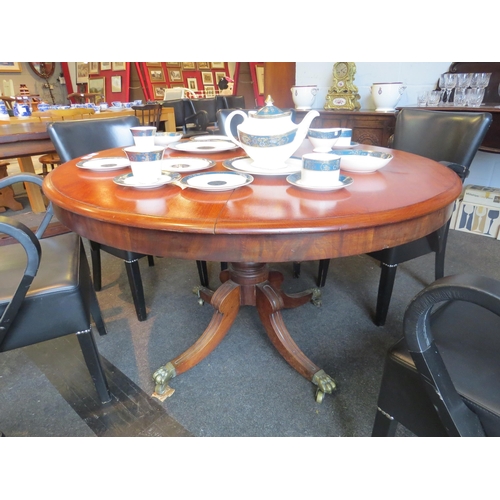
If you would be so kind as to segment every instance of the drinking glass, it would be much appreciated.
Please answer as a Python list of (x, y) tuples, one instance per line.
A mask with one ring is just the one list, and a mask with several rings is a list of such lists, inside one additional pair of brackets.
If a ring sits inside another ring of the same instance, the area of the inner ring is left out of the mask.
[(420, 107), (424, 107), (428, 105), (429, 92), (427, 91), (422, 91), (417, 94), (417, 106)]
[(428, 106), (432, 107), (436, 107), (439, 106), (442, 94), (442, 91), (438, 90), (434, 90), (429, 92), (428, 97)]
[(477, 73), (477, 78), (476, 83), (478, 88), (484, 89), (488, 86), (491, 75), (491, 73)]
[(466, 104), (471, 107), (479, 107), (484, 96), (484, 89), (481, 89), (476, 87), (474, 88), (466, 89), (465, 93), (466, 99)]
[(470, 86), (471, 81), (473, 74), (471, 73), (458, 73), (457, 76), (457, 87), (464, 90)]
[(465, 93), (466, 89), (464, 88), (455, 88), (454, 98), (454, 102), (453, 103), (455, 107), (464, 107), (466, 104), (466, 95)]
[(453, 73), (446, 73), (444, 74), (443, 75), (443, 79), (444, 87), (446, 91), (446, 101), (447, 105), (451, 105), (450, 102), (450, 96), (452, 91), (455, 87), (457, 82), (457, 75)]

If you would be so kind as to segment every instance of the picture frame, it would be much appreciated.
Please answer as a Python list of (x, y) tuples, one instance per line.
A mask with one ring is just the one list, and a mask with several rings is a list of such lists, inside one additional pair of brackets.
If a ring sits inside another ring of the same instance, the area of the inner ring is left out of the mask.
[(198, 62), (197, 65), (198, 70), (207, 70), (211, 69), (210, 62)]
[(215, 82), (216, 84), (223, 78), (227, 77), (226, 72), (215, 72)]
[(223, 62), (211, 62), (211, 68), (214, 69), (225, 69), (225, 63)]
[(112, 70), (115, 71), (122, 71), (126, 70), (126, 62), (112, 62)]
[(147, 67), (154, 67), (161, 66), (161, 62), (147, 62), (145, 63)]
[(85, 62), (77, 62), (76, 65), (77, 81), (76, 79), (77, 84), (82, 83), (88, 83), (89, 77), (89, 64)]
[(100, 63), (101, 69), (101, 71), (105, 71), (110, 70), (112, 69), (111, 62), (102, 62)]
[(197, 78), (187, 78), (186, 82), (187, 86), (187, 88), (193, 91), (197, 92), (198, 90), (198, 82)]
[(205, 97), (209, 98), (214, 97), (216, 96), (215, 87), (212, 85), (208, 85), (210, 86), (204, 86)]
[(163, 69), (160, 67), (156, 67), (158, 68), (149, 69), (149, 74), (151, 82), (165, 82), (165, 77)]
[(166, 87), (167, 89), (167, 84), (154, 84), (152, 85), (153, 91), (153, 96), (155, 100), (162, 100), (164, 99), (165, 91)]
[(97, 62), (89, 62), (88, 65), (89, 70), (89, 74), (99, 74), (99, 63)]
[(105, 85), (106, 81), (105, 77), (98, 77), (96, 78), (90, 78), (88, 88), (90, 93), (97, 93), (103, 97), (94, 101), (97, 103), (101, 101), (105, 101), (106, 97), (106, 87)]
[(189, 71), (196, 70), (196, 64), (193, 62), (182, 62), (181, 64), (182, 70)]
[(122, 92), (122, 77), (118, 75), (113, 75), (111, 78), (111, 92), (115, 92), (117, 93)]
[(22, 71), (22, 67), (20, 62), (1, 62), (0, 65), (0, 72), (20, 72)]
[(183, 72), (177, 69), (171, 69), (173, 70), (169, 70), (169, 81), (172, 82), (179, 82), (183, 81), (182, 73)]
[(169, 67), (179, 68), (181, 67), (181, 63), (179, 62), (165, 62), (166, 66)]
[(264, 93), (264, 65), (256, 65), (255, 69), (256, 73), (257, 83), (259, 95), (263, 95)]
[(213, 85), (214, 83), (213, 76), (212, 72), (201, 72), (202, 79), (203, 85)]

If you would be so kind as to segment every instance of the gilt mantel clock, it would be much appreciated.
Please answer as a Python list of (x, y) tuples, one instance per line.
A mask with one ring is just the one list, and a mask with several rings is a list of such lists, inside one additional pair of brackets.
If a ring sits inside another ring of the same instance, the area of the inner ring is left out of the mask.
[(354, 84), (354, 77), (356, 70), (355, 62), (338, 62), (334, 64), (333, 73), (333, 84), (328, 92), (324, 109), (333, 109), (358, 110), (360, 109), (358, 89)]

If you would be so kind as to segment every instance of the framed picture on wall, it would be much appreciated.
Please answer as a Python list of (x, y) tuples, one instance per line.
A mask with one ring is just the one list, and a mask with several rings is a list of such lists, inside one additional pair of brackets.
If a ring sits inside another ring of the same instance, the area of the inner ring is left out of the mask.
[(96, 78), (91, 78), (89, 81), (89, 92), (91, 93), (95, 93), (99, 94), (103, 97), (101, 98), (96, 100), (95, 102), (105, 101), (105, 77), (100, 77)]
[(124, 71), (126, 68), (126, 63), (124, 62), (112, 62), (112, 70), (115, 71)]
[(218, 83), (221, 79), (226, 77), (226, 73), (224, 72), (215, 72), (215, 82)]
[(161, 68), (161, 62), (146, 62), (146, 66), (151, 67), (155, 67), (160, 66)]
[(89, 74), (89, 67), (88, 63), (84, 62), (78, 62), (76, 63), (77, 75), (77, 83), (86, 83), (88, 82)]
[(187, 88), (194, 91), (198, 91), (198, 83), (197, 78), (187, 78)]
[(165, 90), (168, 87), (164, 84), (154, 84), (152, 85), (153, 89), (154, 99), (157, 100), (164, 100)]
[(211, 68), (210, 66), (210, 62), (198, 62), (197, 64), (198, 70), (206, 70)]
[(204, 89), (205, 93), (205, 97), (215, 97), (216, 93), (215, 92), (215, 88), (212, 84), (212, 86), (205, 86)]
[(182, 74), (181, 70), (173, 69), (171, 70), (169, 70), (169, 80), (172, 82), (179, 82), (183, 81)]
[(1, 62), (0, 65), (0, 72), (20, 72), (22, 71), (20, 62)]
[(192, 70), (196, 70), (196, 66), (194, 62), (183, 62), (181, 63), (183, 71), (184, 70), (190, 71)]
[(204, 85), (213, 85), (214, 83), (213, 76), (212, 72), (202, 72), (201, 74), (202, 78), (202, 81)]
[(151, 82), (164, 82), (165, 78), (163, 70), (160, 66), (159, 68), (153, 68), (149, 69), (149, 73)]
[(97, 62), (89, 62), (88, 65), (89, 70), (89, 74), (98, 74), (99, 72), (99, 63)]
[(212, 69), (225, 69), (225, 65), (224, 62), (212, 62), (211, 65)]
[(100, 63), (101, 67), (101, 71), (104, 71), (111, 70), (111, 62), (102, 62)]
[(111, 92), (121, 92), (122, 90), (122, 78), (123, 77), (114, 75), (114, 76), (111, 77)]
[(179, 62), (167, 62), (165, 63), (167, 67), (172, 67), (179, 68), (181, 67), (181, 63)]

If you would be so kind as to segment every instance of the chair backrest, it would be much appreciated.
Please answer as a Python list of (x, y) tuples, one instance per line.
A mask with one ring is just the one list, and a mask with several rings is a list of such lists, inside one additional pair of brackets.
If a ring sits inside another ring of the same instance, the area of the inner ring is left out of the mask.
[(217, 100), (214, 96), (213, 98), (203, 98), (195, 99), (191, 100), (196, 113), (197, 112), (202, 111), (206, 111), (208, 116), (208, 120), (209, 124), (215, 124), (217, 120), (216, 114), (218, 109), (218, 104)]
[(91, 120), (87, 120), (68, 122), (56, 122), (49, 124), (47, 129), (50, 137), (59, 156), (62, 161), (66, 162), (77, 157), (85, 155), (90, 153), (112, 148), (130, 146), (134, 144), (133, 136), (129, 128), (140, 125), (139, 119), (134, 116), (128, 116), (118, 118)]
[[(185, 134), (187, 131), (187, 120), (190, 119), (189, 123), (197, 124), (198, 120), (196, 116), (196, 111), (193, 105), (193, 100), (185, 98), (181, 99), (177, 99), (163, 102), (163, 106), (170, 107), (174, 109), (174, 113), (176, 125), (176, 129), (181, 129)], [(204, 111), (203, 114), (207, 114)], [(203, 121), (207, 121), (206, 119)]]
[(87, 118), (96, 113), (93, 108), (71, 108), (69, 109), (59, 109), (49, 110), (50, 117), (55, 121), (60, 120), (73, 120)]
[(227, 108), (238, 109), (245, 109), (245, 100), (244, 96), (240, 95), (225, 95), (224, 97), (226, 101), (227, 105), (226, 106)]
[(438, 111), (403, 108), (397, 115), (392, 148), (416, 154), (438, 161), (457, 163), (466, 167), (470, 167), (475, 155), (485, 136), (492, 121), (492, 117), (490, 113)]
[(162, 103), (148, 103), (148, 104), (137, 106), (132, 106), (132, 108), (135, 112), (135, 115), (140, 119), (141, 125), (148, 126), (154, 126), (158, 129), (160, 125), (160, 121), (162, 110)]

